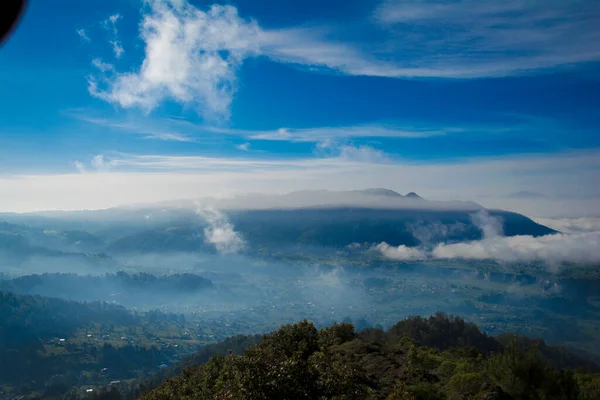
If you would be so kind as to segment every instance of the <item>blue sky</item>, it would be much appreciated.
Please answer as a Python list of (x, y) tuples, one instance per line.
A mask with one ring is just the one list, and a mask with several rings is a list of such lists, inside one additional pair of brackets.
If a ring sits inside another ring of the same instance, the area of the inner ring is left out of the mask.
[[(522, 0), (492, 1), (235, 1), (224, 3), (178, 0), (121, 0), (99, 1), (56, 0), (52, 2), (32, 1), (13, 37), (0, 50), (0, 183), (9, 194), (0, 200), (0, 209), (90, 208), (211, 193), (384, 186), (403, 192), (418, 191), (434, 198), (498, 198), (524, 189), (553, 197), (595, 198), (599, 196), (600, 98), (600, 4), (592, 0), (532, 2)], [(67, 199), (49, 192), (71, 193)]]

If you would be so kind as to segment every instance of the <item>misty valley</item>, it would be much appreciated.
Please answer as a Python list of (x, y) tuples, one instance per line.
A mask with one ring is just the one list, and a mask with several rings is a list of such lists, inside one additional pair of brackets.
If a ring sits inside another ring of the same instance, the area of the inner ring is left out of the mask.
[(299, 0), (0, 0), (0, 400), (600, 400), (600, 0)]
[[(319, 330), (337, 323), (352, 323), (357, 333), (376, 329), (387, 331), (409, 316), (431, 316), (439, 312), (460, 316), (493, 338), (509, 332), (544, 340), (547, 345), (560, 345), (562, 361), (575, 356), (575, 366), (600, 364), (600, 273), (593, 248), (557, 249), (552, 239), (563, 234), (516, 213), (487, 209), (470, 202), (430, 202), (413, 193), (405, 196), (383, 189), (349, 192), (320, 192), (317, 202), (311, 192), (219, 202), (204, 201), (143, 205), (94, 211), (0, 214), (0, 366), (0, 398), (101, 398), (93, 396), (136, 396), (160, 384), (162, 378), (181, 372), (182, 366), (208, 361), (210, 355), (241, 352), (281, 326), (308, 319)], [(530, 257), (521, 250), (533, 240), (538, 256)], [(571, 251), (578, 252), (577, 262), (569, 261)]]

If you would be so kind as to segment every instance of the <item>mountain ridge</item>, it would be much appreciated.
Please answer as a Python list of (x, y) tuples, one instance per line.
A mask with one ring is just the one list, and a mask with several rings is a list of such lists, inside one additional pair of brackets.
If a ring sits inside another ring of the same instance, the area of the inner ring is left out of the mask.
[[(268, 249), (280, 245), (292, 246), (305, 245), (340, 249), (356, 243), (386, 244), (394, 246), (404, 245), (409, 247), (478, 240), (483, 238), (483, 229), (475, 216), (482, 214), (495, 222), (505, 236), (529, 235), (536, 237), (558, 232), (535, 222), (524, 215), (503, 210), (488, 210), (474, 202), (438, 202), (424, 199), (412, 191), (405, 196), (389, 189), (373, 188), (360, 191), (322, 191), (294, 192), (279, 196), (261, 195), (237, 199), (237, 203), (200, 204), (189, 201), (173, 205), (157, 204), (143, 208), (115, 208), (97, 211), (86, 211), (45, 214), (29, 214), (11, 217), (5, 224), (6, 247), (17, 249), (25, 247), (25, 241), (15, 242), (14, 232), (25, 232), (31, 244), (40, 247), (59, 248), (66, 252), (86, 252), (114, 254), (125, 252), (156, 251), (212, 252), (215, 247), (206, 236), (211, 229), (225, 229), (242, 238), (247, 244), (246, 249)], [(11, 224), (16, 222), (37, 226), (33, 228)], [(315, 200), (315, 193), (320, 193), (321, 201)], [(277, 200), (267, 204), (268, 198)], [(301, 199), (294, 204), (292, 198)]]

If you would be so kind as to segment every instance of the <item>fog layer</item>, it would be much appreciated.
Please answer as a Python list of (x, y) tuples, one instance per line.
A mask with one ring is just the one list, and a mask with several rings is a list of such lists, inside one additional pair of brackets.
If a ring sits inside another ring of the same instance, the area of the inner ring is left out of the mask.
[(565, 232), (535, 237), (528, 235), (519, 235), (508, 237), (502, 236), (502, 225), (498, 218), (490, 216), (486, 211), (480, 211), (472, 216), (473, 221), (483, 232), (483, 239), (458, 243), (440, 243), (430, 247), (409, 248), (405, 246), (391, 246), (386, 243), (379, 244), (373, 247), (387, 258), (399, 260), (456, 259), (479, 260), (489, 259), (505, 262), (543, 262), (551, 266), (556, 266), (567, 263), (588, 264), (600, 264), (600, 224), (596, 218), (558, 219), (543, 219), (538, 221)]

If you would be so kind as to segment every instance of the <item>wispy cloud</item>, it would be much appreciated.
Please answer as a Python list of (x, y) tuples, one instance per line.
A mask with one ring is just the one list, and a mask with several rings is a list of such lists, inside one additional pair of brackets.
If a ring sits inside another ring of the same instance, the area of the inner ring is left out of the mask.
[[(299, 128), (281, 128), (270, 130), (251, 130), (227, 128), (211, 125), (195, 124), (185, 120), (162, 118), (152, 118), (122, 119), (99, 116), (76, 110), (65, 110), (65, 114), (77, 119), (90, 123), (126, 132), (144, 134), (146, 138), (155, 139), (191, 141), (200, 136), (210, 134), (220, 134), (236, 136), (252, 140), (281, 141), (329, 144), (353, 138), (421, 138), (454, 134), (479, 132), (483, 133), (492, 132), (499, 128), (493, 127), (461, 127), (426, 125), (419, 126), (412, 124), (401, 125), (381, 124), (376, 123), (350, 126)], [(97, 59), (92, 62), (97, 68), (110, 72), (114, 67)]]
[[(64, 114), (76, 119), (92, 124), (104, 127), (121, 132), (138, 135), (143, 139), (154, 140), (184, 142), (194, 142), (195, 140), (190, 134), (186, 133), (180, 132), (176, 126), (162, 123), (162, 121), (115, 119), (89, 115), (75, 110), (65, 110)], [(99, 65), (98, 68), (112, 69), (112, 65), (103, 63), (99, 60), (94, 60)]]
[(143, 137), (145, 139), (149, 139), (166, 141), (189, 142), (194, 142), (194, 139), (182, 134), (170, 132), (163, 132), (156, 131), (152, 132), (146, 132)]
[[(165, 101), (170, 100), (193, 107), (207, 119), (227, 119), (237, 86), (237, 71), (247, 57), (263, 55), (277, 62), (295, 64), (314, 71), (332, 71), (343, 74), (400, 78), (408, 77), (431, 78), (469, 78), (505, 76), (600, 60), (600, 50), (595, 44), (600, 40), (600, 6), (594, 0), (578, 0), (570, 3), (557, 0), (541, 3), (512, 0), (502, 2), (462, 0), (449, 2), (431, 1), (386, 1), (375, 9), (372, 18), (352, 24), (353, 39), (348, 38), (348, 25), (311, 26), (265, 29), (256, 21), (239, 17), (236, 7), (215, 5), (203, 11), (184, 0), (172, 1), (146, 1), (140, 26), (140, 35), (145, 44), (145, 56), (139, 67), (130, 72), (119, 72), (108, 76), (102, 73), (92, 79), (90, 94), (123, 107), (138, 107), (149, 112)], [(355, 39), (361, 31), (377, 32), (376, 39), (369, 41)], [(105, 23), (114, 27), (119, 15)], [(121, 47), (114, 44), (116, 56), (121, 54)]]
[(600, 22), (600, 5), (594, 1), (581, 0), (570, 2), (552, 0), (541, 3), (522, 0), (510, 0), (499, 2), (491, 0), (473, 1), (469, 0), (449, 1), (404, 1), (388, 0), (374, 11), (374, 20), (390, 32), (386, 44), (393, 54), (393, 62), (399, 66), (415, 65), (416, 70), (400, 67), (396, 73), (401, 74), (405, 71), (416, 76), (462, 77), (501, 76), (583, 62), (600, 60), (600, 50), (593, 44), (600, 39), (600, 31), (596, 28)]
[(261, 53), (273, 60), (283, 63), (295, 64), (301, 66), (308, 67), (313, 71), (336, 71), (344, 74), (386, 77), (415, 76), (416, 70), (411, 74), (407, 68), (404, 73), (394, 64), (377, 58), (362, 50), (360, 44), (329, 39), (327, 35), (331, 33), (332, 27), (317, 27), (292, 28), (260, 32), (259, 41), (261, 45)]
[(116, 35), (118, 31), (116, 27), (116, 23), (121, 19), (121, 15), (119, 14), (115, 14), (110, 16), (104, 21), (104, 25), (107, 29), (111, 29)]
[[(442, 172), (449, 176), (459, 173), (465, 175), (470, 172), (477, 174), (488, 174), (488, 180), (493, 182), (497, 176), (493, 175), (496, 171), (514, 174), (515, 169), (519, 171), (523, 177), (530, 177), (541, 181), (546, 175), (551, 178), (561, 179), (563, 183), (569, 182), (566, 177), (576, 173), (582, 178), (591, 177), (600, 171), (600, 153), (596, 152), (580, 152), (564, 154), (546, 154), (528, 155), (494, 158), (484, 158), (431, 163), (425, 161), (417, 162), (410, 162), (399, 158), (387, 166), (379, 166), (392, 171), (398, 168), (408, 172), (410, 168), (417, 168), (423, 171), (427, 170), (432, 173), (432, 177)], [(313, 157), (293, 158), (272, 157), (264, 159), (169, 155), (142, 155), (118, 153), (111, 158), (114, 165), (146, 167), (153, 169), (160, 168), (188, 170), (198, 168), (226, 166), (240, 166), (241, 168), (260, 167), (282, 168), (286, 166), (295, 167), (307, 167), (338, 166), (342, 169), (353, 165), (370, 164), (380, 164), (349, 157), (340, 156), (317, 158)], [(360, 147), (346, 151), (372, 151), (368, 146)], [(574, 185), (562, 185), (572, 193), (571, 188), (581, 186), (580, 182), (574, 182)], [(505, 187), (497, 182), (498, 192), (506, 192)], [(515, 182), (515, 186), (523, 185), (525, 181)]]
[[(372, 22), (380, 28), (376, 42), (341, 40), (341, 30), (334, 27), (314, 27), (262, 32), (261, 42), (264, 54), (278, 61), (331, 70), (350, 75), (377, 76), (395, 78), (463, 78), (498, 77), (542, 71), (562, 66), (600, 60), (600, 50), (594, 45), (600, 38), (600, 33), (596, 27), (600, 22), (600, 5), (592, 0), (580, 0), (572, 2), (553, 0), (543, 3), (520, 0), (509, 0), (501, 2), (490, 0), (475, 1), (469, 0), (448, 1), (430, 0), (389, 0), (377, 7), (373, 14)], [(353, 30), (364, 29), (364, 25), (353, 26)]]
[[(312, 169), (329, 168), (336, 168), (353, 165), (354, 161), (332, 158), (316, 159), (312, 158), (292, 159), (260, 159), (189, 156), (147, 155), (134, 155), (122, 153), (111, 158), (114, 165), (126, 170), (151, 171), (163, 171), (226, 172), (234, 172), (245, 171), (264, 172), (270, 170), (288, 171), (300, 168)], [(348, 161), (347, 164), (340, 161)]]
[(114, 66), (111, 64), (105, 62), (100, 59), (97, 58), (92, 60), (92, 65), (102, 72), (105, 73), (114, 70)]
[(81, 40), (89, 43), (91, 40), (87, 34), (86, 30), (84, 29), (77, 29), (76, 31), (77, 35), (81, 38)]
[(124, 52), (122, 45), (118, 38), (117, 22), (122, 18), (120, 14), (115, 14), (110, 16), (107, 20), (105, 20), (103, 24), (106, 29), (110, 30), (113, 37), (113, 39), (109, 41), (113, 48), (114, 53), (116, 58), (120, 58)]
[(79, 161), (74, 161), (74, 165), (79, 173), (98, 172), (107, 172), (113, 167), (117, 165), (116, 161), (109, 160), (103, 155), (94, 155), (87, 164), (83, 162)]
[(124, 50), (119, 40), (113, 40), (109, 43), (113, 46), (113, 50), (115, 54), (116, 58), (121, 58), (121, 57), (124, 52)]
[(249, 151), (250, 149), (251, 144), (249, 142), (243, 143), (235, 147), (238, 149), (244, 151)]
[(413, 126), (399, 127), (395, 127), (390, 125), (376, 124), (369, 125), (342, 126), (336, 127), (320, 127), (299, 129), (285, 128), (269, 131), (219, 130), (224, 132), (241, 134), (253, 139), (280, 141), (307, 142), (321, 142), (333, 139), (359, 137), (388, 137), (411, 138), (428, 137), (463, 132), (463, 128), (443, 127), (417, 127)]
[(98, 78), (91, 78), (97, 90), (89, 92), (96, 97), (127, 107), (139, 107), (148, 113), (166, 99), (194, 106), (207, 119), (227, 117), (233, 94), (236, 90), (236, 71), (245, 57), (255, 52), (257, 44), (251, 40), (256, 37), (257, 23), (240, 18), (235, 7), (213, 5), (205, 13), (185, 1), (173, 2), (152, 1), (147, 3), (140, 27), (140, 35), (145, 44), (145, 57), (138, 72), (120, 73), (110, 76), (102, 75)]

